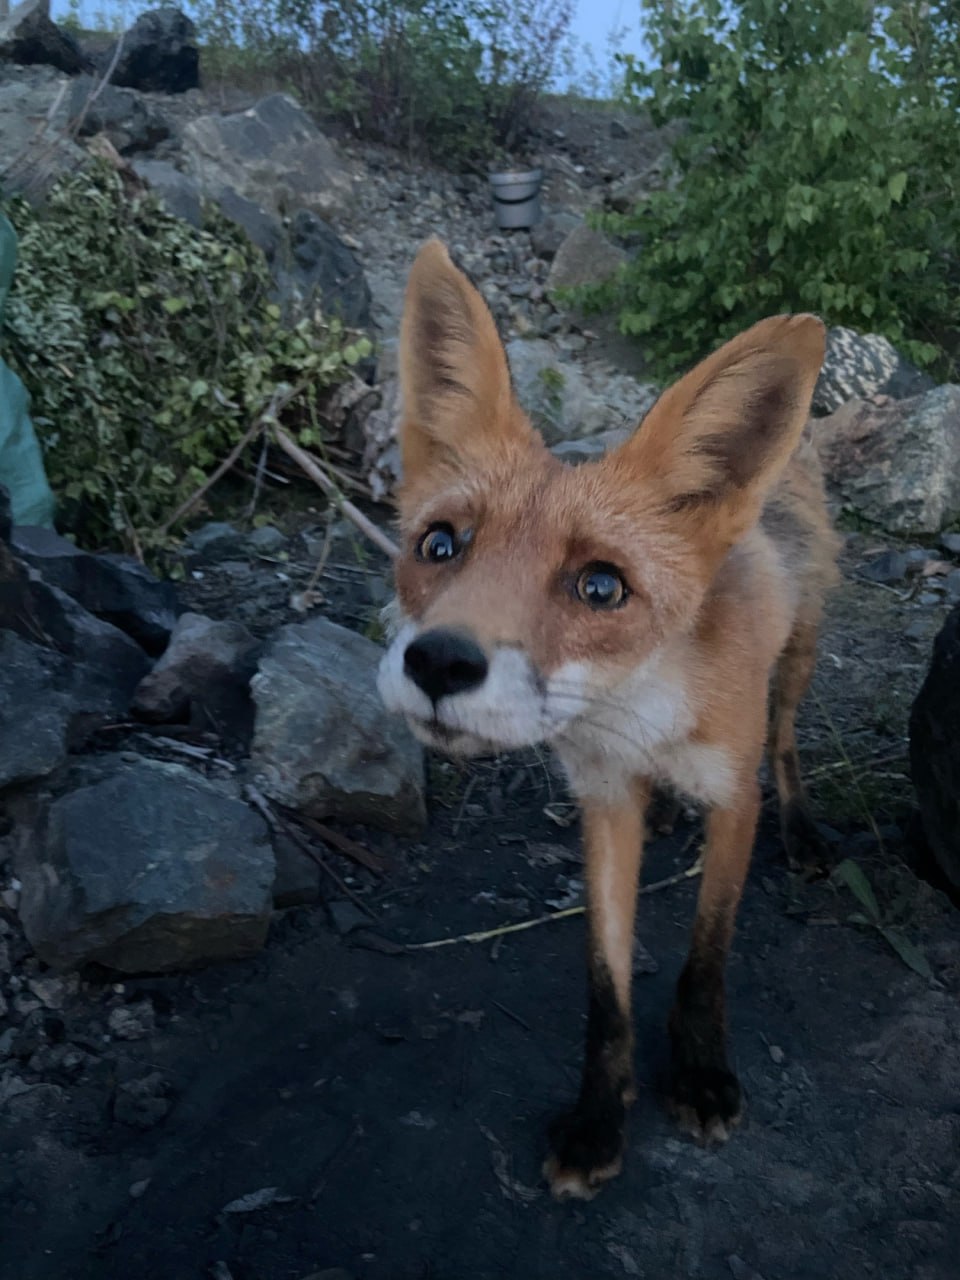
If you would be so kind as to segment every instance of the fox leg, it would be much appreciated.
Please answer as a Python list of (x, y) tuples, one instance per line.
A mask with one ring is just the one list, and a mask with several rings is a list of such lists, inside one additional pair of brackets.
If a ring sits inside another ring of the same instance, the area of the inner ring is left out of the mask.
[(754, 774), (743, 778), (729, 807), (713, 809), (707, 817), (704, 868), (689, 954), (679, 980), (669, 1026), (672, 1045), (671, 1106), (684, 1128), (702, 1139), (724, 1141), (741, 1118), (742, 1104), (740, 1084), (728, 1065), (726, 1043), (725, 970), (736, 915), (752, 851), (760, 805), (760, 790)]
[(827, 859), (827, 850), (810, 810), (800, 772), (795, 733), (797, 709), (811, 681), (816, 659), (817, 625), (807, 623), (797, 625), (775, 667), (770, 703), (770, 726), (768, 750), (778, 792), (782, 837), (790, 865), (810, 871), (824, 871)]
[(646, 783), (637, 783), (630, 797), (615, 805), (589, 800), (582, 805), (588, 897), (588, 963), (589, 1003), (585, 1055), (580, 1095), (572, 1111), (554, 1122), (550, 1135), (551, 1153), (543, 1168), (555, 1197), (591, 1199), (602, 1183), (620, 1172), (625, 1133), (626, 1110), (633, 1100), (633, 1044), (630, 1000), (634, 945), (634, 921), (644, 833), (644, 817), (650, 790)]

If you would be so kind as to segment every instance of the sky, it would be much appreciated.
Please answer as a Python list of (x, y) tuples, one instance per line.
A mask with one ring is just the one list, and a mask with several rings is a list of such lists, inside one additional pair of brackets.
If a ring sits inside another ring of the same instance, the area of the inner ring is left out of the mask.
[[(605, 68), (609, 62), (608, 37), (612, 31), (626, 29), (623, 38), (618, 41), (617, 48), (621, 52), (640, 54), (644, 48), (640, 33), (640, 0), (577, 0), (572, 32), (581, 50), (584, 45), (591, 46), (600, 67)], [(80, 19), (96, 26), (96, 20), (104, 15), (115, 22), (116, 15), (122, 15), (123, 25), (127, 25), (141, 12), (157, 6), (163, 0), (79, 0)], [(65, 17), (71, 10), (70, 0), (51, 0), (51, 13), (55, 19)], [(581, 56), (577, 70), (580, 75), (589, 69), (589, 63)], [(189, 10), (189, 0), (182, 0), (184, 9)]]

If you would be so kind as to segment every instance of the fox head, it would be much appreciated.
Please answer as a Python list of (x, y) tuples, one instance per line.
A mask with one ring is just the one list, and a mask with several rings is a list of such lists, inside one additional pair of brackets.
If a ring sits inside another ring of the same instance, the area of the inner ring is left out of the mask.
[(379, 689), (387, 709), (404, 714), (420, 740), (453, 754), (468, 755), (558, 740), (622, 697), (639, 670), (655, 672), (658, 656), (685, 640), (723, 560), (757, 523), (763, 504), (800, 439), (824, 353), (824, 326), (813, 315), (779, 316), (759, 323), (714, 353), (669, 389), (652, 408), (632, 438), (600, 461), (571, 467), (552, 456), (515, 398), (505, 352), (486, 304), (438, 240), (429, 241), (418, 254), (409, 279), (401, 332), (402, 448), (403, 480), (399, 503), (402, 546), (396, 565), (396, 631), (379, 670)]

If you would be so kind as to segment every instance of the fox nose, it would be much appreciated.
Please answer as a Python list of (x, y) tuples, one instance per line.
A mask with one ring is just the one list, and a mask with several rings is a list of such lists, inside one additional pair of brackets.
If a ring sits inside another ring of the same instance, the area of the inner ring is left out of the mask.
[(441, 698), (468, 691), (482, 684), (488, 672), (487, 658), (481, 648), (465, 633), (448, 629), (435, 629), (421, 634), (407, 648), (404, 655), (404, 669), (407, 676), (436, 704)]

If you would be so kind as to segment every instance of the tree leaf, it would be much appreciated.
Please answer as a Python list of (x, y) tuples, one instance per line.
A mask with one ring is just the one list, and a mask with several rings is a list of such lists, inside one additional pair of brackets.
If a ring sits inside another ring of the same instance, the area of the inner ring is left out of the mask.
[(845, 884), (866, 912), (873, 924), (879, 924), (881, 915), (875, 894), (865, 874), (858, 864), (851, 859), (844, 859), (835, 869), (832, 875), (833, 879)]
[(925, 979), (932, 980), (934, 975), (930, 965), (923, 951), (898, 930), (887, 926), (879, 926), (879, 931), (906, 966)]

